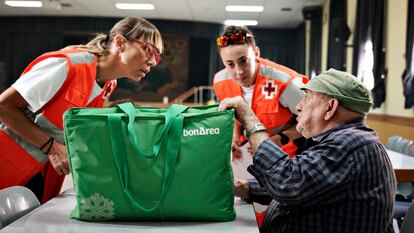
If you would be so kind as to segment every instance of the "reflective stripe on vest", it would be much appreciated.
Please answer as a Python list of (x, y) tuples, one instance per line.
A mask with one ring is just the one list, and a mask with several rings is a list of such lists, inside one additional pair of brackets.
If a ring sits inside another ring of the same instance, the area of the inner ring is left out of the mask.
[(303, 91), (297, 88), (297, 87), (301, 87), (300, 88), (304, 86), (303, 79), (302, 77), (293, 77), (287, 84), (287, 85), (282, 93), (279, 98), (281, 103), (284, 103), (288, 107), (290, 111), (296, 115), (298, 115), (297, 108), (296, 110), (296, 105), (300, 102), (304, 95)]
[(24, 140), (6, 127), (2, 122), (0, 125), (1, 130), (2, 130), (11, 138), (22, 148), (35, 159), (39, 162), (42, 163), (44, 163), (48, 161), (48, 156), (43, 152), (38, 149), (38, 148)]
[(260, 70), (260, 74), (265, 77), (268, 78), (282, 82), (287, 83), (291, 77), (291, 75), (282, 71), (276, 69), (272, 67), (264, 65), (261, 65)]
[(74, 107), (85, 107), (95, 84), (96, 58), (96, 56), (84, 50), (73, 50), (65, 51), (61, 51), (53, 52), (46, 55), (45, 58), (52, 56), (65, 56), (68, 60), (69, 66), (69, 70), (67, 78), (60, 89), (51, 100), (42, 107), (42, 112), (45, 118), (53, 124), (60, 128), (63, 128), (62, 114), (68, 109)]
[[(38, 161), (42, 163), (46, 162), (48, 160), (48, 156), (44, 152), (40, 150), (35, 146), (29, 143), (13, 132), (9, 129), (4, 124), (0, 124), (0, 128), (8, 135), (28, 153), (34, 158)], [(35, 118), (34, 123), (45, 132), (50, 136), (54, 138), (58, 143), (64, 144), (64, 136), (63, 131), (54, 125), (49, 121), (41, 114), (36, 115)]]
[(216, 83), (221, 81), (228, 80), (232, 79), (229, 73), (225, 68), (224, 70), (223, 70), (215, 75), (213, 82)]
[[(291, 113), (297, 113), (296, 109), (296, 105), (300, 100), (303, 95), (303, 91), (294, 88), (294, 84), (297, 84), (298, 81), (302, 81), (302, 76), (295, 71), (288, 68), (265, 59), (259, 58), (259, 65), (256, 77), (252, 103), (252, 108), (259, 120), (264, 124), (267, 129), (271, 129), (272, 132), (279, 132), (292, 115)], [(215, 93), (221, 101), (225, 98), (243, 95), (240, 86), (226, 69), (224, 69), (215, 74), (213, 86)], [(267, 82), (273, 82), (276, 93), (269, 99), (265, 98), (263, 90)]]
[(85, 52), (81, 53), (72, 53), (68, 54), (69, 59), (72, 64), (85, 64), (93, 63), (95, 58), (94, 55), (88, 52)]
[(52, 123), (41, 113), (36, 116), (34, 123), (37, 125), (51, 137), (52, 137), (58, 142), (61, 144), (64, 144), (64, 137), (63, 130), (59, 128)]
[[(69, 75), (78, 75), (80, 74), (68, 72), (68, 76), (61, 88), (51, 100), (46, 105), (42, 107), (42, 112), (38, 114), (33, 114), (36, 116), (30, 116), (35, 124), (50, 136), (54, 138), (58, 143), (64, 144), (64, 139), (63, 130), (59, 128), (59, 124), (54, 124), (51, 117), (60, 117), (58, 120), (61, 121), (61, 116), (60, 114), (66, 110), (61, 108), (62, 104), (62, 101), (68, 101), (66, 97), (69, 88), (67, 86), (66, 82), (75, 82), (83, 88), (90, 84), (92, 89), (95, 82), (94, 76), (89, 79), (84, 79), (88, 73), (82, 73), (83, 78), (78, 76), (79, 80), (71, 80), (74, 78)], [(70, 64), (75, 66), (85, 64), (84, 70), (90, 73), (94, 73), (95, 69), (95, 55), (83, 50), (75, 50), (71, 51), (60, 51), (47, 53), (39, 57), (25, 69), (24, 73), (29, 72), (35, 64), (49, 57), (65, 57), (69, 60)], [(42, 151), (35, 146), (29, 143), (13, 132), (4, 125), (0, 125), (2, 130), (30, 155), (40, 163), (44, 163), (48, 161), (48, 156)], [(74, 95), (70, 101), (75, 101), (70, 103), (74, 106), (81, 106), (88, 96), (84, 95), (84, 99), (79, 99)], [(46, 113), (46, 110), (53, 111), (58, 111), (58, 116), (56, 114), (49, 117)], [(97, 98), (102, 98), (104, 91), (98, 97), (94, 99), (93, 103), (99, 105), (98, 107), (102, 107), (102, 103), (97, 104)], [(80, 90), (75, 93), (83, 93), (81, 88)], [(86, 90), (85, 93), (89, 93), (89, 90)]]

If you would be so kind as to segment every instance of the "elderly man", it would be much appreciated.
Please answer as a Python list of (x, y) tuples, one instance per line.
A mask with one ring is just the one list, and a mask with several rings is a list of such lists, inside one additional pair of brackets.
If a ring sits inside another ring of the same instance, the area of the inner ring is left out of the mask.
[(260, 232), (285, 232), (289, 233), (300, 232), (337, 233), (341, 232), (358, 233), (375, 233), (392, 232), (392, 217), (396, 184), (395, 176), (387, 154), (375, 131), (367, 127), (364, 122), (367, 114), (372, 106), (370, 91), (355, 77), (347, 73), (331, 69), (313, 78), (303, 89), (306, 95), (296, 107), (299, 113), (297, 129), (306, 138), (311, 138), (317, 143), (292, 159), (269, 139), (263, 127), (244, 100), (239, 97), (223, 100), (218, 109), (235, 108), (237, 118), (248, 131), (249, 141), (254, 151), (253, 165), (249, 166), (248, 170), (257, 180), (235, 181), (235, 195), (253, 201), (262, 202), (271, 201)]

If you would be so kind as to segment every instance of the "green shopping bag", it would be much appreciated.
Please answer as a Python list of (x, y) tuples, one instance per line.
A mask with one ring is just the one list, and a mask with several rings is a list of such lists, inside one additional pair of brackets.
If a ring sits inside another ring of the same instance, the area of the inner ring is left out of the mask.
[(233, 190), (233, 178), (230, 162), (231, 142), (233, 129), (234, 115), (232, 110), (217, 112), (217, 106), (188, 107), (181, 105), (174, 105), (167, 109), (135, 107), (129, 102), (113, 108), (75, 108), (67, 111), (64, 115), (64, 131), (70, 166), (75, 188), (77, 204), (71, 214), (73, 218), (91, 221), (122, 220), (155, 221), (229, 221), (235, 218)]

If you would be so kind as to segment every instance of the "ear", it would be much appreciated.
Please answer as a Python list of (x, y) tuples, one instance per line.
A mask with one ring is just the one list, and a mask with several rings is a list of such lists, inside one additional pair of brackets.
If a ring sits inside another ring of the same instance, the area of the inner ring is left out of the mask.
[(260, 51), (259, 47), (256, 46), (254, 49), (254, 52), (257, 60), (260, 56)]
[(325, 111), (324, 120), (326, 120), (327, 121), (333, 118), (336, 113), (337, 113), (339, 105), (339, 101), (336, 99), (329, 99), (327, 102), (326, 113)]
[(115, 46), (119, 52), (123, 52), (125, 49), (126, 40), (123, 36), (119, 35), (116, 35), (114, 38), (114, 42)]

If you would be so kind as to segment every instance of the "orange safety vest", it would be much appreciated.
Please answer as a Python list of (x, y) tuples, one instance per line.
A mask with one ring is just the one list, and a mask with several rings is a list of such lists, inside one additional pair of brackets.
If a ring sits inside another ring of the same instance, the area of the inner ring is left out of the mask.
[[(62, 50), (43, 54), (33, 61), (24, 71), (22, 75), (30, 71), (34, 65), (45, 59), (52, 57), (57, 57), (66, 58), (68, 62), (68, 72), (67, 77), (62, 86), (52, 99), (43, 107), (33, 120), (36, 125), (60, 143), (64, 144), (63, 133), (63, 113), (67, 110), (73, 107), (102, 107), (106, 99), (112, 92), (116, 86), (116, 80), (106, 82), (102, 92), (91, 103), (87, 104), (89, 98), (95, 83), (97, 56), (82, 49), (73, 49), (71, 50)], [(44, 188), (42, 200), (39, 200), (43, 203), (59, 194), (63, 182), (64, 176), (58, 176), (51, 164), (48, 161), (48, 157), (36, 147), (22, 139), (6, 127), (0, 129), (0, 146), (2, 150), (0, 153), (0, 163), (2, 168), (0, 171), (0, 189), (16, 185), (24, 185), (37, 173), (42, 172), (44, 179)]]
[[(288, 121), (293, 116), (289, 109), (279, 104), (279, 98), (286, 88), (292, 79), (300, 77), (305, 84), (308, 79), (306, 76), (300, 74), (293, 70), (265, 59), (259, 58), (257, 71), (253, 93), (251, 107), (257, 117), (269, 132), (270, 136), (274, 135), (271, 131), (279, 131)], [(240, 86), (226, 69), (224, 69), (215, 74), (213, 86), (215, 93), (220, 100), (237, 96), (242, 96), (242, 90)], [(291, 140), (281, 148), (291, 157), (295, 154), (297, 147)], [(242, 136), (242, 140), (246, 140), (244, 136)]]

